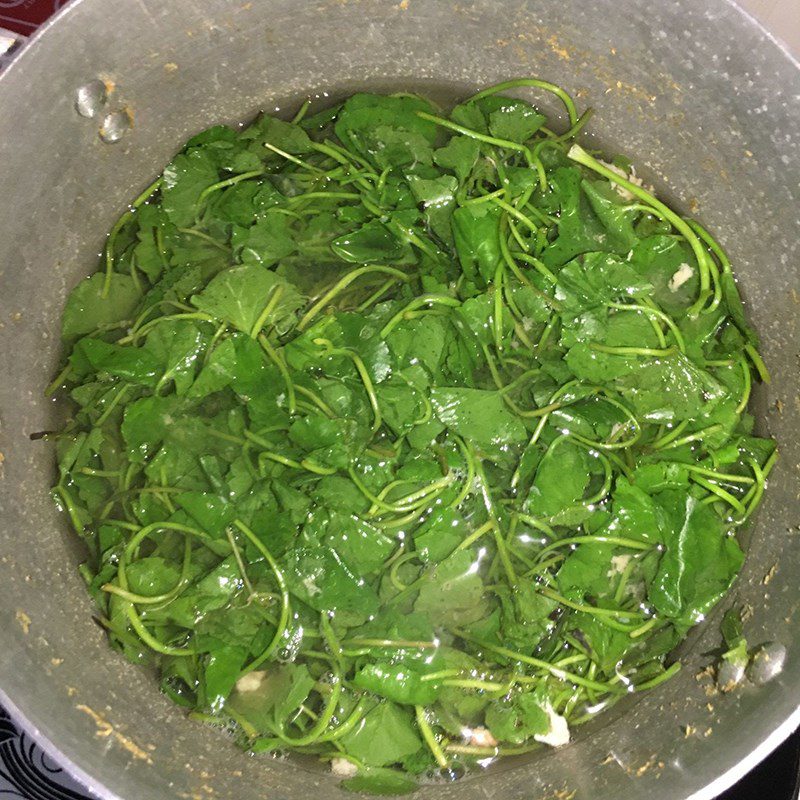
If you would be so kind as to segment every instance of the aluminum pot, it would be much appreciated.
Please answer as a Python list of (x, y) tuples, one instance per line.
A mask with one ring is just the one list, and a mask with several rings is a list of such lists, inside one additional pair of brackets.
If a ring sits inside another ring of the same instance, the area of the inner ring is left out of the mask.
[[(170, 0), (78, 0), (46, 25), (0, 80), (0, 697), (103, 799), (293, 800), (346, 797), (323, 770), (241, 753), (223, 734), (190, 721), (159, 692), (154, 679), (113, 652), (92, 620), (92, 607), (76, 570), (82, 554), (48, 496), (54, 465), (50, 447), (27, 436), (54, 424), (55, 410), (42, 393), (59, 360), (58, 318), (68, 289), (93, 270), (110, 225), (189, 135), (217, 121), (237, 121), (315, 93), (344, 94), (358, 88), (412, 88), (447, 97), (512, 76), (537, 75), (559, 83), (598, 110), (588, 135), (632, 155), (645, 179), (679, 208), (699, 216), (729, 249), (774, 381), (755, 401), (762, 431), (778, 438), (783, 454), (752, 532), (750, 551), (733, 597), (753, 609), (745, 631), (752, 644), (774, 643), (773, 653), (787, 652), (759, 676), (772, 680), (719, 696), (702, 672), (719, 642), (718, 612), (692, 637), (680, 676), (652, 693), (632, 698), (579, 731), (571, 746), (504, 763), (458, 783), (430, 785), (418, 794), (429, 800), (588, 798), (595, 800), (711, 798), (756, 764), (800, 722), (800, 637), (796, 636), (800, 568), (798, 478), (800, 451), (798, 244), (800, 237), (800, 66), (744, 12), (725, 0), (593, 0), (401, 0), (256, 0)], [(97, 77), (114, 86), (107, 112), (126, 107), (134, 126), (113, 146), (98, 137), (99, 120), (80, 117), (75, 110), (76, 88)]]

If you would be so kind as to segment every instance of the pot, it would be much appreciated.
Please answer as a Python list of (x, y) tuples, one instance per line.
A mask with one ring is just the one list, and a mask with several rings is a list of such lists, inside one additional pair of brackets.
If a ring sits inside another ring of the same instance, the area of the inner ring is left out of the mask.
[[(0, 454), (0, 697), (103, 800), (345, 798), (330, 775), (310, 765), (246, 755), (220, 732), (191, 721), (159, 691), (154, 678), (112, 652), (92, 618), (92, 605), (76, 570), (82, 551), (48, 496), (54, 470), (52, 448), (28, 435), (54, 426), (57, 410), (43, 393), (59, 361), (59, 317), (68, 289), (95, 269), (107, 230), (188, 136), (215, 122), (243, 121), (260, 109), (282, 109), (309, 94), (345, 95), (357, 89), (416, 89), (443, 100), (516, 75), (536, 75), (559, 83), (598, 110), (585, 141), (610, 144), (633, 158), (645, 180), (677, 207), (700, 218), (728, 248), (774, 381), (754, 399), (762, 433), (777, 437), (783, 454), (755, 523), (745, 568), (728, 600), (753, 609), (744, 631), (753, 646), (772, 643), (770, 667), (735, 692), (714, 695), (713, 680), (702, 673), (719, 644), (719, 608), (684, 648), (682, 673), (650, 694), (632, 697), (579, 731), (571, 746), (500, 763), (479, 776), (425, 787), (418, 796), (431, 800), (586, 798), (595, 800), (712, 798), (752, 767), (800, 723), (800, 638), (797, 634), (800, 515), (797, 472), (800, 459), (798, 244), (800, 240), (800, 66), (752, 19), (726, 0), (502, 2), (495, 0), (344, 0), (232, 2), (225, 0), (79, 0), (49, 22), (0, 78)], [(98, 78), (113, 90), (101, 116), (90, 120), (75, 112), (76, 89)], [(133, 122), (114, 145), (97, 135), (104, 113), (125, 110), (104, 124)]]

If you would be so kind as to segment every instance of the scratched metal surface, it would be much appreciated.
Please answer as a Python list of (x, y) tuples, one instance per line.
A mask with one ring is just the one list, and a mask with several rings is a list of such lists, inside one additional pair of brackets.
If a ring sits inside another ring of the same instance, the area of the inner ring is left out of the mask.
[[(753, 644), (775, 640), (788, 646), (787, 667), (773, 682), (730, 695), (707, 697), (707, 682), (695, 679), (718, 640), (713, 619), (693, 640), (684, 672), (669, 684), (594, 721), (566, 749), (532, 755), (454, 785), (428, 786), (420, 795), (431, 800), (540, 800), (560, 798), (683, 800), (711, 797), (744, 772), (796, 726), (800, 693), (800, 642), (796, 637), (798, 550), (798, 291), (800, 86), (798, 68), (763, 32), (725, 0), (649, 2), (441, 0), (347, 0), (232, 2), (81, 0), (56, 19), (0, 78), (0, 185), (15, 188), (0, 199), (0, 631), (0, 695), (104, 799), (220, 798), (294, 800), (311, 796), (346, 797), (326, 774), (290, 763), (245, 756), (219, 733), (190, 722), (158, 692), (153, 678), (114, 655), (91, 620), (91, 605), (75, 570), (81, 554), (48, 500), (53, 454), (26, 436), (51, 424), (54, 409), (41, 395), (58, 358), (57, 324), (65, 293), (94, 267), (105, 233), (121, 211), (189, 135), (215, 121), (234, 121), (321, 89), (340, 95), (358, 88), (413, 87), (445, 98), (512, 75), (537, 74), (559, 82), (598, 109), (589, 137), (622, 145), (665, 198), (704, 221), (729, 248), (775, 380), (758, 399), (764, 430), (780, 439), (783, 456), (753, 531), (751, 551), (734, 596), (756, 610), (747, 630)], [(96, 76), (115, 81), (114, 103), (131, 109), (135, 127), (114, 147), (99, 141), (96, 123), (74, 114), (75, 87)]]

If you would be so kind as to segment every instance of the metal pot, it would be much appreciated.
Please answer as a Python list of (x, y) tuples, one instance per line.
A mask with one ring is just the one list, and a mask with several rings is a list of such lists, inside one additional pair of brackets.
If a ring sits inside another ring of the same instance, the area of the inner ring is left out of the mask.
[[(426, 787), (421, 797), (512, 800), (574, 797), (596, 800), (710, 798), (748, 770), (800, 722), (800, 639), (795, 635), (800, 561), (798, 332), (797, 245), (800, 238), (800, 67), (755, 22), (726, 0), (616, 1), (379, 0), (255, 1), (80, 0), (50, 22), (0, 78), (0, 453), (0, 694), (100, 797), (131, 800), (344, 797), (330, 776), (315, 768), (243, 754), (222, 734), (190, 721), (159, 692), (154, 679), (109, 650), (76, 569), (82, 553), (48, 498), (54, 462), (50, 448), (27, 437), (54, 424), (54, 407), (42, 394), (59, 359), (58, 321), (67, 290), (95, 268), (105, 235), (120, 212), (191, 134), (216, 121), (234, 121), (315, 92), (347, 93), (358, 88), (412, 88), (448, 97), (512, 76), (534, 74), (560, 83), (598, 109), (590, 134), (633, 157), (644, 177), (679, 208), (699, 216), (728, 247), (774, 380), (756, 400), (761, 427), (780, 441), (783, 456), (755, 525), (746, 567), (734, 590), (735, 600), (753, 607), (745, 632), (754, 646), (770, 641), (787, 648), (784, 668), (773, 660), (760, 677), (771, 681), (712, 696), (712, 679), (700, 676), (719, 640), (715, 618), (703, 625), (684, 654), (685, 668), (675, 680), (596, 719), (569, 747), (503, 763), (472, 779)], [(75, 112), (75, 89), (96, 77), (115, 84), (106, 111), (126, 106), (134, 125), (115, 145), (98, 137), (98, 119), (84, 119)]]

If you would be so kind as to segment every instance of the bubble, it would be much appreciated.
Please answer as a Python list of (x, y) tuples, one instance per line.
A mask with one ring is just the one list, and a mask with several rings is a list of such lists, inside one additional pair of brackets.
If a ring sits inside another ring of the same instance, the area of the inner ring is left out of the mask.
[(119, 142), (131, 127), (131, 119), (129, 113), (124, 110), (120, 110), (109, 113), (105, 116), (102, 121), (99, 133), (101, 139), (106, 143), (114, 143)]
[(786, 658), (786, 647), (778, 642), (768, 642), (761, 646), (754, 654), (747, 672), (747, 676), (755, 685), (762, 685), (772, 680), (783, 670)]
[(723, 661), (720, 665), (717, 671), (717, 685), (720, 690), (727, 693), (740, 684), (744, 677), (745, 673), (745, 666), (740, 663), (736, 663), (727, 661)]
[(76, 92), (76, 97), (75, 106), (78, 113), (82, 116), (88, 118), (93, 118), (98, 115), (106, 103), (108, 96), (106, 85), (101, 79), (94, 79), (79, 87)]

